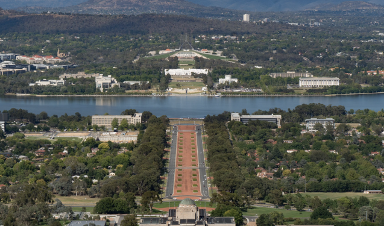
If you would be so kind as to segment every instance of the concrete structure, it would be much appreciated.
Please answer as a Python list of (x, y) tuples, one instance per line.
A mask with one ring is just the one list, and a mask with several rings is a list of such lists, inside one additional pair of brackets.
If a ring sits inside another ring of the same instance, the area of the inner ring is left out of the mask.
[(241, 115), (238, 113), (231, 113), (231, 121), (238, 121), (243, 123), (246, 124), (250, 121), (258, 120), (263, 121), (271, 122), (276, 124), (280, 129), (281, 125), (281, 119), (282, 119), (281, 115)]
[(142, 113), (136, 113), (132, 116), (133, 115), (93, 115), (92, 118), (92, 125), (104, 126), (107, 128), (111, 128), (111, 126), (112, 120), (116, 118), (117, 119), (119, 124), (120, 124), (123, 119), (126, 119), (129, 125), (130, 124), (134, 124), (141, 123), (141, 121)]
[(34, 85), (41, 86), (57, 86), (64, 85), (66, 81), (62, 79), (58, 80), (48, 80), (45, 79), (37, 81), (34, 83), (30, 83), (29, 86), (36, 86)]
[(335, 86), (339, 86), (339, 83), (340, 79), (335, 77), (315, 77), (311, 78), (300, 78), (299, 81), (299, 87), (306, 87), (311, 88), (318, 87)]
[(89, 225), (96, 226), (104, 226), (106, 225), (106, 221), (73, 221), (67, 226), (83, 226), (87, 225), (91, 226)]
[(288, 71), (285, 73), (270, 73), (270, 77), (275, 78), (280, 77), (284, 78), (288, 77), (292, 78), (299, 77), (304, 77), (308, 78), (309, 77), (313, 77), (313, 75), (312, 74), (307, 72), (303, 73), (299, 73), (292, 71)]
[(203, 74), (207, 75), (209, 71), (208, 69), (193, 69), (189, 68), (191, 69), (165, 69), (164, 71), (165, 75), (171, 75), (171, 77), (191, 77), (193, 73), (194, 74)]
[(0, 113), (0, 129), (1, 127), (2, 131), (5, 131), (6, 120), (7, 122), (9, 119), (9, 114), (7, 113)]
[(116, 79), (112, 78), (111, 75), (108, 75), (108, 77), (104, 77), (102, 74), (98, 77), (95, 77), (96, 88), (99, 88), (101, 92), (104, 92), (104, 89), (108, 89), (116, 86), (120, 87), (120, 83), (118, 83)]
[(7, 54), (0, 54), (0, 60), (3, 61), (12, 60), (16, 60), (16, 58), (18, 55), (19, 54), (9, 53)]
[(122, 83), (130, 85), (139, 84), (137, 85), (145, 84), (149, 83), (149, 81), (125, 81)]
[(180, 226), (194, 226), (198, 225), (205, 226), (235, 226), (235, 222), (234, 217), (208, 217), (205, 209), (199, 209), (196, 205), (194, 201), (188, 198), (186, 198), (180, 202), (178, 209), (170, 209), (168, 214), (168, 218), (152, 217), (145, 218), (141, 218), (139, 225), (142, 226), (173, 226), (171, 225)]
[(64, 74), (59, 76), (60, 79), (73, 78), (93, 78), (98, 77), (101, 75), (97, 73), (91, 74), (87, 74), (84, 72), (79, 72), (76, 74), (70, 74), (64, 73)]
[(139, 132), (139, 131), (136, 131), (132, 132), (118, 132), (120, 133), (114, 132), (110, 132), (102, 133), (101, 136), (98, 137), (100, 141), (105, 142), (112, 141), (110, 142), (121, 143), (128, 143), (132, 142), (136, 144)]
[(362, 193), (367, 194), (379, 194), (384, 193), (380, 190), (364, 190), (364, 192)]
[(323, 119), (311, 118), (312, 119), (307, 119), (305, 120), (306, 126), (306, 130), (311, 131), (316, 131), (314, 128), (315, 124), (320, 123), (325, 129), (327, 125), (332, 125), (334, 129), (334, 119), (330, 118)]
[(248, 14), (244, 14), (243, 17), (243, 22), (249, 22), (250, 20), (250, 15)]
[(52, 63), (50, 64), (62, 62), (63, 60), (57, 57), (49, 56), (43, 56), (35, 55), (31, 57), (29, 57), (24, 55), (22, 56), (18, 56), (17, 55), (16, 60), (25, 61), (29, 64), (35, 64)]
[(223, 84), (229, 82), (227, 83), (238, 82), (238, 79), (236, 78), (232, 78), (231, 75), (225, 75), (225, 78), (220, 78), (219, 80), (219, 84)]

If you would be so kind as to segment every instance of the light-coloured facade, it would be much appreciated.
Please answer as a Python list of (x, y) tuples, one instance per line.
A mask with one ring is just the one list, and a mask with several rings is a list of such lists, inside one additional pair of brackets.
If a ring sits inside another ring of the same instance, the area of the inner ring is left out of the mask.
[(42, 80), (37, 81), (34, 83), (30, 83), (29, 86), (57, 86), (64, 85), (66, 81), (62, 79), (58, 80), (48, 80), (44, 79)]
[(16, 60), (25, 61), (29, 64), (35, 64), (52, 63), (58, 63), (63, 61), (63, 60), (57, 57), (49, 56), (43, 56), (35, 55), (31, 57), (29, 57), (24, 55), (22, 56), (16, 56)]
[(129, 125), (130, 124), (134, 124), (141, 123), (141, 121), (142, 113), (136, 113), (132, 116), (133, 115), (93, 115), (92, 118), (92, 125), (96, 125), (100, 127), (100, 126), (104, 126), (107, 128), (111, 128), (111, 126), (112, 120), (116, 118), (117, 119), (119, 124), (120, 124), (123, 119), (126, 119)]
[(98, 73), (91, 74), (87, 74), (84, 72), (79, 72), (76, 74), (70, 74), (64, 73), (64, 74), (59, 76), (60, 79), (73, 78), (93, 78), (98, 77), (101, 75)]
[(139, 84), (137, 85), (145, 84), (149, 83), (149, 81), (125, 81), (122, 83), (130, 85)]
[(250, 20), (250, 15), (248, 14), (243, 14), (243, 22), (249, 22)]
[(180, 202), (179, 207), (175, 209), (170, 209), (167, 217), (144, 217), (140, 219), (139, 226), (201, 226), (235, 226), (235, 222), (234, 217), (208, 217), (205, 209), (199, 209), (196, 205), (192, 199), (186, 198)]
[(220, 78), (219, 80), (219, 84), (223, 84), (229, 82), (227, 83), (238, 82), (238, 79), (236, 78), (232, 78), (232, 76), (230, 75), (225, 75), (225, 78)]
[(246, 124), (250, 121), (258, 120), (263, 121), (271, 122), (276, 124), (280, 129), (281, 125), (281, 119), (282, 119), (281, 115), (241, 115), (238, 113), (231, 113), (231, 121), (238, 121), (243, 123)]
[(312, 74), (307, 72), (303, 73), (300, 73), (292, 71), (286, 71), (288, 72), (278, 73), (270, 73), (270, 77), (275, 78), (281, 77), (284, 78), (291, 77), (289, 78), (302, 77), (309, 78), (314, 76)]
[(101, 136), (98, 137), (100, 141), (105, 142), (112, 141), (110, 142), (121, 143), (129, 143), (131, 142), (136, 143), (137, 141), (138, 136), (139, 132), (137, 131), (133, 132), (124, 132), (120, 133), (114, 132), (110, 132), (102, 133)]
[(7, 122), (9, 119), (9, 114), (7, 113), (0, 113), (0, 129), (1, 127), (2, 131), (5, 131), (6, 120)]
[(335, 77), (315, 77), (311, 78), (300, 78), (299, 81), (299, 87), (306, 87), (311, 88), (320, 87), (335, 86), (339, 86), (339, 83), (340, 79)]
[(322, 119), (312, 118), (310, 119), (306, 119), (305, 121), (306, 125), (306, 129), (309, 131), (315, 131), (314, 128), (315, 124), (320, 123), (325, 129), (327, 125), (331, 125), (334, 129), (334, 119), (330, 118)]
[(191, 68), (187, 69), (165, 69), (164, 71), (165, 75), (171, 75), (171, 77), (184, 76), (186, 76), (191, 77), (193, 73), (194, 74), (203, 74), (207, 75), (209, 71), (208, 69), (194, 69)]
[(102, 75), (95, 77), (96, 88), (100, 89), (101, 92), (104, 92), (105, 88), (106, 89), (112, 88), (116, 86), (120, 87), (120, 83), (115, 79), (110, 76), (112, 75), (109, 75), (106, 77)]

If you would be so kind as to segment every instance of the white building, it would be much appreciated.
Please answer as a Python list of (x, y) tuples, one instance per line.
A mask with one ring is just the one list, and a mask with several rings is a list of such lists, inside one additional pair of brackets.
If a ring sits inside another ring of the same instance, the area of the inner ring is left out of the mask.
[(191, 69), (165, 69), (164, 71), (165, 75), (171, 75), (171, 77), (176, 76), (187, 76), (189, 77), (193, 75), (191, 74), (203, 74), (207, 75), (209, 71), (208, 69), (193, 69), (189, 68)]
[(0, 127), (4, 133), (5, 129), (6, 121), (10, 120), (9, 119), (9, 114), (7, 113), (0, 113)]
[(244, 14), (243, 17), (243, 22), (249, 22), (250, 20), (250, 15), (248, 14)]
[(297, 77), (304, 77), (308, 78), (309, 77), (313, 77), (313, 75), (312, 74), (307, 72), (303, 73), (299, 73), (292, 71), (288, 71), (285, 73), (270, 73), (270, 77), (275, 78), (280, 77), (284, 78), (288, 77), (292, 78)]
[(300, 78), (299, 81), (299, 87), (310, 87), (308, 88), (317, 87), (336, 86), (339, 86), (339, 83), (340, 79), (336, 77), (315, 77), (311, 78)]
[(322, 119), (312, 118), (310, 119), (306, 119), (305, 121), (306, 125), (306, 129), (309, 131), (315, 131), (314, 128), (315, 124), (320, 123), (325, 129), (327, 125), (331, 125), (334, 129), (334, 119), (330, 118)]
[(246, 124), (250, 121), (258, 120), (262, 121), (273, 122), (271, 123), (276, 123), (279, 128), (281, 127), (281, 115), (241, 115), (238, 113), (231, 113), (231, 121), (237, 121), (242, 122), (245, 124)]
[(219, 80), (219, 84), (223, 84), (229, 82), (227, 83), (238, 82), (238, 79), (236, 78), (232, 78), (231, 75), (225, 75), (225, 78), (220, 78)]
[(137, 85), (145, 84), (149, 83), (149, 81), (125, 81), (122, 83), (130, 85), (139, 84)]
[(92, 125), (104, 126), (108, 128), (112, 128), (111, 127), (112, 120), (116, 118), (118, 120), (118, 124), (120, 124), (123, 119), (126, 119), (129, 125), (130, 124), (134, 124), (141, 123), (141, 121), (142, 113), (136, 113), (132, 116), (133, 115), (93, 115), (92, 118)]
[(120, 83), (118, 83), (116, 79), (112, 78), (111, 75), (108, 75), (108, 77), (104, 77), (101, 73), (101, 75), (97, 77), (95, 77), (96, 88), (99, 88), (102, 93), (105, 90), (103, 89), (108, 89), (116, 86), (120, 87)]
[(48, 80), (44, 79), (42, 80), (37, 81), (34, 83), (30, 83), (29, 86), (36, 86), (34, 85), (41, 86), (58, 86), (63, 85), (65, 84), (65, 80), (62, 79), (58, 80)]
[(52, 63), (50, 64), (62, 62), (63, 60), (58, 57), (54, 57), (50, 55), (51, 56), (43, 56), (35, 55), (31, 57), (29, 57), (24, 55), (22, 56), (16, 56), (16, 60), (25, 61), (29, 64), (35, 64)]
[(93, 78), (98, 77), (101, 75), (97, 73), (91, 74), (87, 74), (84, 72), (79, 72), (75, 74), (70, 74), (64, 73), (64, 74), (59, 76), (60, 79), (73, 78), (77, 79), (78, 78)]

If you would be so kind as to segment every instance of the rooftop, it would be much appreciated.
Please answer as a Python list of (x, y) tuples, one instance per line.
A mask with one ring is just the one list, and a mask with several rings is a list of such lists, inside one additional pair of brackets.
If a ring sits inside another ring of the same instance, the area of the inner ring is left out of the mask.
[(196, 205), (194, 201), (192, 199), (188, 198), (187, 198), (183, 200), (182, 200), (179, 205), (179, 206), (184, 205)]

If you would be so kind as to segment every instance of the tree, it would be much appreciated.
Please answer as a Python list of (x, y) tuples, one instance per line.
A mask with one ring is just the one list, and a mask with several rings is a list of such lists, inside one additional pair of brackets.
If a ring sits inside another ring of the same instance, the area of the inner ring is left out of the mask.
[(272, 220), (270, 218), (268, 214), (261, 214), (257, 220), (256, 219), (257, 226), (274, 226), (274, 224)]
[(124, 110), (121, 114), (122, 115), (135, 115), (133, 114), (137, 113), (136, 109), (128, 109)]
[(234, 217), (235, 219), (236, 226), (244, 225), (243, 224), (243, 216), (242, 212), (235, 209), (231, 209), (227, 211), (222, 215), (225, 217)]
[(302, 211), (304, 208), (306, 204), (304, 197), (302, 197), (302, 196), (299, 192), (294, 199), (294, 205), (297, 211)]
[(95, 206), (94, 211), (94, 212), (98, 214), (113, 213), (114, 209), (114, 199), (110, 197), (106, 197), (98, 201)]
[(129, 125), (127, 119), (123, 119), (120, 124), (120, 130), (124, 130), (128, 129)]
[(0, 128), (0, 139), (1, 139), (5, 138), (5, 134), (1, 127)]
[(157, 192), (153, 191), (146, 191), (142, 196), (141, 205), (142, 203), (143, 208), (148, 209), (149, 207), (150, 213), (152, 213), (152, 209), (154, 204), (154, 202), (158, 201), (162, 202), (162, 200)]
[(283, 203), (283, 199), (282, 192), (280, 190), (276, 189), (272, 190), (268, 196), (270, 202), (276, 205), (277, 206), (282, 205)]
[(119, 123), (118, 125), (118, 119), (116, 118), (114, 118), (111, 123), (112, 129), (117, 128), (118, 128)]
[(316, 219), (320, 218), (325, 219), (330, 218), (334, 219), (333, 218), (332, 212), (331, 214), (326, 207), (322, 206), (317, 208), (313, 211), (313, 212), (310, 217), (312, 219)]
[(135, 215), (131, 214), (130, 215), (126, 215), (122, 221), (121, 224), (121, 226), (138, 226), (138, 223), (136, 219)]

